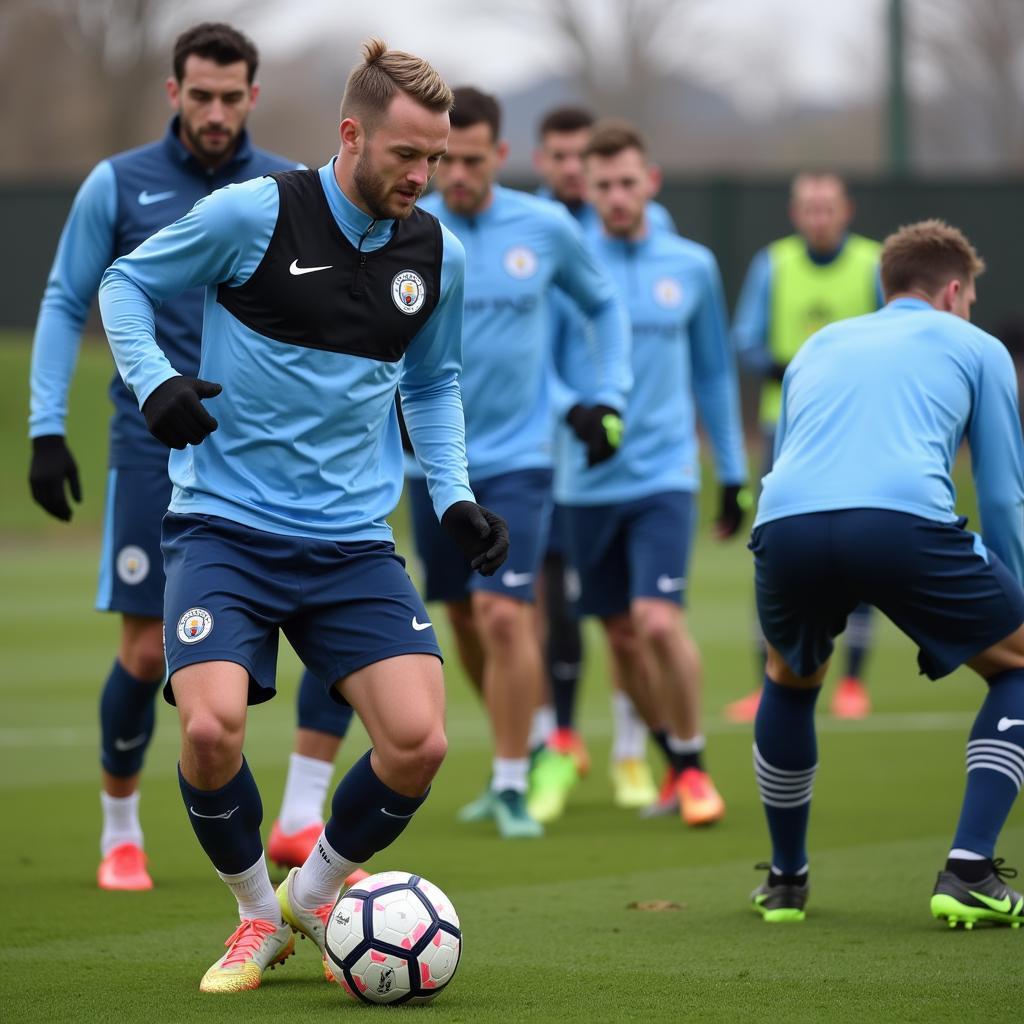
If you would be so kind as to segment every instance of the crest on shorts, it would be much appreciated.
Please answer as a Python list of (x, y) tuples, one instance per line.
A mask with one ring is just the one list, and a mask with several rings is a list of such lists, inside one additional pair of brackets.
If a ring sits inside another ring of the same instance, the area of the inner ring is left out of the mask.
[(662, 308), (671, 309), (678, 308), (682, 301), (682, 288), (678, 281), (671, 277), (661, 277), (654, 283), (653, 292), (655, 300)]
[(417, 313), (423, 306), (426, 296), (426, 292), (423, 280), (420, 275), (411, 270), (405, 270), (395, 275), (392, 282), (391, 290), (392, 298), (397, 308), (404, 313), (409, 315)]
[(537, 272), (538, 266), (538, 260), (534, 251), (528, 247), (519, 245), (512, 247), (506, 251), (503, 260), (503, 267), (509, 275), (517, 279), (526, 279), (533, 276)]
[(120, 580), (128, 585), (136, 585), (140, 583), (148, 576), (150, 568), (150, 560), (145, 550), (135, 545), (127, 545), (119, 551), (116, 560), (116, 571)]
[(213, 617), (205, 608), (195, 607), (187, 610), (178, 620), (177, 631), (178, 639), (185, 644), (191, 644), (196, 643), (205, 638), (212, 631)]

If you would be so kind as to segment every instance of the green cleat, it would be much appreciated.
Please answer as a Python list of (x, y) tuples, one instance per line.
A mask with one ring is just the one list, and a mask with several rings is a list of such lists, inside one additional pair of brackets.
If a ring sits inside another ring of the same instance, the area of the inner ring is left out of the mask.
[(507, 839), (519, 839), (538, 838), (544, 835), (544, 827), (529, 815), (526, 806), (525, 794), (512, 789), (493, 794), (493, 816), (497, 823), (500, 835)]
[(456, 819), (462, 823), (474, 823), (492, 820), (495, 815), (495, 795), (488, 787), (482, 794), (468, 804), (464, 806), (457, 812)]
[[(767, 923), (799, 922), (805, 919), (805, 906), (809, 893), (809, 882), (801, 883), (782, 882), (772, 885), (770, 873), (768, 878), (751, 893), (751, 902), (754, 910), (759, 913)], [(770, 869), (770, 865), (763, 863), (756, 865), (757, 870)]]
[(947, 921), (950, 928), (961, 926), (970, 931), (979, 922), (986, 921), (1019, 929), (1024, 921), (1024, 897), (1006, 884), (1003, 879), (1017, 877), (1017, 869), (1003, 868), (1003, 859), (991, 860), (991, 873), (979, 882), (966, 882), (950, 871), (939, 872), (930, 905), (934, 918)]
[(530, 776), (530, 788), (526, 806), (528, 814), (537, 822), (546, 823), (556, 820), (563, 814), (570, 791), (578, 783), (579, 775), (573, 755), (560, 753), (551, 749), (544, 749), (537, 758)]

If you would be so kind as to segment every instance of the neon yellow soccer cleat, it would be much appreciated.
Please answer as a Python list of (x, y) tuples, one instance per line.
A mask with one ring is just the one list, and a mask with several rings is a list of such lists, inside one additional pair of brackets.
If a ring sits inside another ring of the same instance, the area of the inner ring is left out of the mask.
[(979, 882), (966, 882), (951, 872), (943, 870), (938, 875), (930, 905), (934, 917), (948, 922), (950, 929), (961, 925), (970, 931), (980, 921), (1019, 929), (1024, 921), (1024, 897), (1006, 884), (1003, 879), (1017, 877), (1016, 869), (1003, 867), (1003, 860), (999, 858), (991, 862), (992, 872)]
[(283, 962), (294, 952), (294, 937), (288, 925), (260, 919), (244, 919), (225, 943), (229, 951), (207, 970), (200, 983), (200, 991), (208, 993), (230, 993), (255, 989), (260, 986), (263, 972)]
[(659, 799), (659, 794), (646, 760), (639, 758), (624, 758), (612, 763), (610, 770), (615, 805), (621, 808), (636, 809), (648, 807)]
[(556, 820), (564, 813), (569, 794), (580, 778), (574, 756), (569, 753), (560, 753), (548, 746), (538, 755), (530, 775), (529, 793), (526, 806), (529, 816), (538, 822), (547, 823)]

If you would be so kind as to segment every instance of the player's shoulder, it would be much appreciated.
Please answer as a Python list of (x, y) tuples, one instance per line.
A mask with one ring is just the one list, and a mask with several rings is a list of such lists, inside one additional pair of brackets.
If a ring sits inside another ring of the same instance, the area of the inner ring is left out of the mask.
[(270, 217), (276, 217), (279, 207), (278, 185), (273, 178), (265, 175), (243, 181), (226, 184), (200, 200), (193, 209), (210, 225), (235, 232), (240, 236), (248, 234), (262, 224)]
[[(454, 232), (438, 220), (441, 233), (443, 258), (446, 263), (450, 262), (453, 267), (464, 267), (466, 262), (464, 246)], [(428, 210), (422, 212), (436, 220)]]
[(662, 231), (650, 233), (649, 242), (652, 251), (661, 258), (670, 259), (689, 269), (704, 271), (718, 270), (717, 260), (712, 250), (707, 246), (681, 235)]
[(162, 138), (118, 152), (107, 158), (107, 162), (117, 171), (141, 165), (147, 165), (157, 162), (167, 163), (166, 139)]
[(251, 150), (249, 165), (255, 175), (275, 173), (281, 171), (304, 170), (308, 169), (305, 165), (293, 159), (272, 151), (253, 146)]
[(504, 218), (528, 218), (537, 224), (549, 227), (554, 232), (571, 232), (578, 230), (578, 226), (563, 204), (547, 197), (504, 186), (495, 188), (495, 199)]

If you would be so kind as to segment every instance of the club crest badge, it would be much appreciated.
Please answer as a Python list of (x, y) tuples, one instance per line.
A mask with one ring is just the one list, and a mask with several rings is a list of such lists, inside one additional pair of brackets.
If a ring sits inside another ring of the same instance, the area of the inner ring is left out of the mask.
[(507, 273), (514, 278), (522, 280), (532, 277), (538, 270), (538, 260), (534, 251), (526, 246), (514, 246), (506, 251), (503, 260), (503, 266)]
[(150, 560), (144, 549), (134, 545), (127, 545), (119, 551), (116, 560), (116, 571), (120, 580), (127, 585), (136, 585), (145, 580), (149, 573), (150, 567)]
[(675, 278), (663, 277), (654, 282), (653, 293), (655, 300), (661, 308), (672, 309), (677, 308), (681, 305), (683, 296), (681, 286)]
[(409, 315), (417, 313), (423, 306), (426, 296), (426, 292), (423, 280), (420, 275), (411, 270), (406, 270), (397, 274), (392, 281), (391, 290), (392, 298), (397, 308), (402, 312)]
[(178, 639), (185, 644), (194, 644), (206, 638), (212, 630), (213, 622), (213, 617), (205, 608), (195, 607), (187, 610), (178, 620), (177, 631)]

